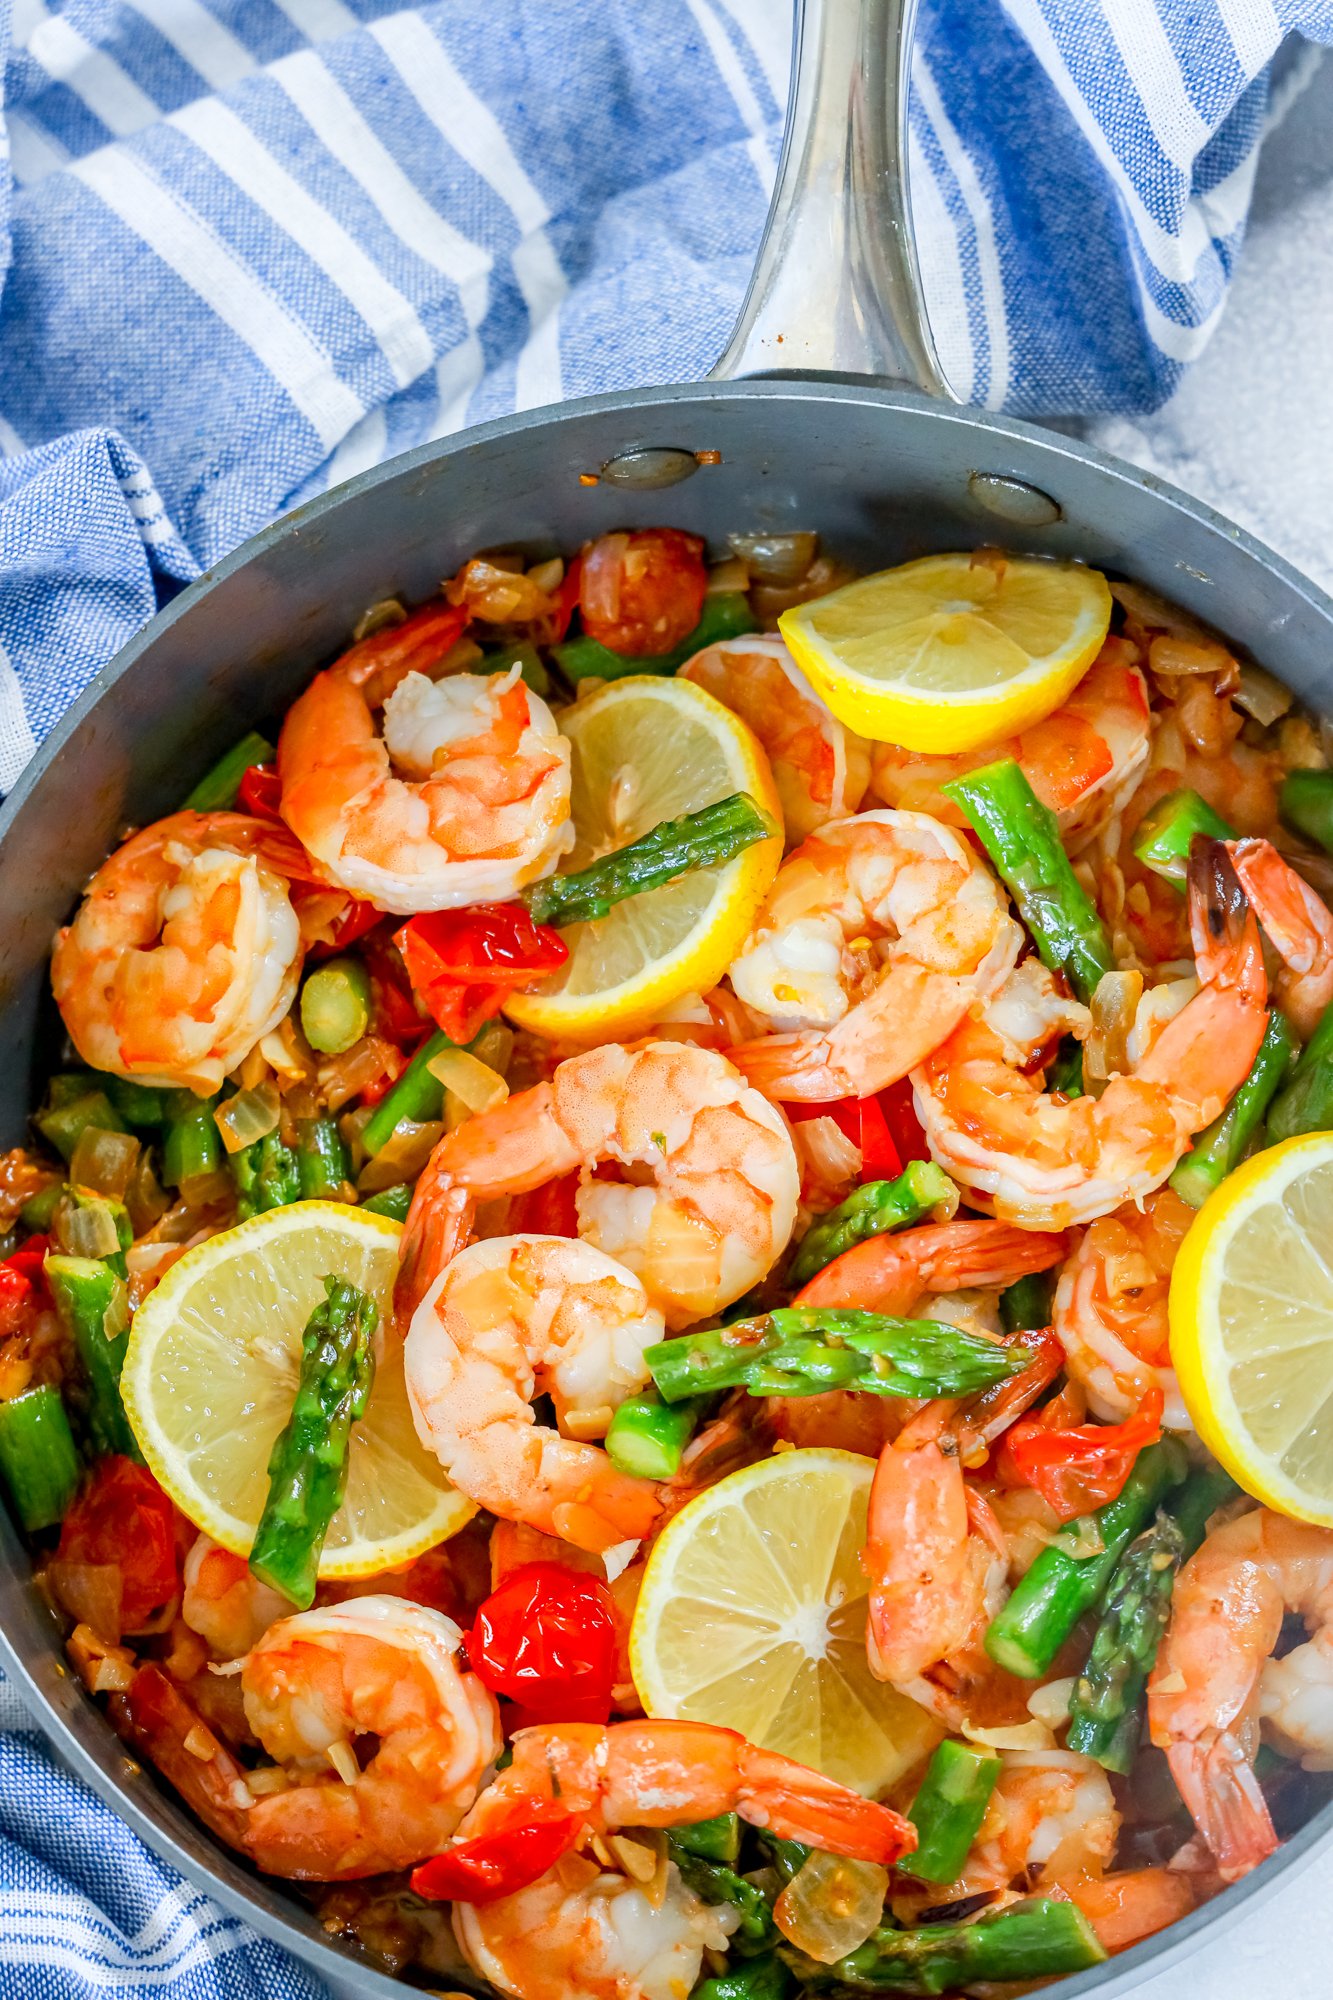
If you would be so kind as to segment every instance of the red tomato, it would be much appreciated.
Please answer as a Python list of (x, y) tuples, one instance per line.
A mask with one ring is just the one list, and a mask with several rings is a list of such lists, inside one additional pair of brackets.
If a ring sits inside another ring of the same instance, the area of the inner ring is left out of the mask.
[(551, 635), (550, 644), (560, 643), (566, 636), (575, 611), (578, 607), (582, 575), (582, 557), (580, 554), (569, 564), (563, 579), (557, 600), (558, 606)]
[(688, 636), (700, 620), (707, 580), (701, 539), (672, 528), (603, 536), (583, 553), (578, 601), (586, 633), (614, 652), (631, 657), (653, 657), (669, 652)]
[(901, 1164), (899, 1170), (912, 1162), (929, 1160), (930, 1152), (924, 1129), (916, 1113), (910, 1080), (906, 1076), (878, 1093), (878, 1102)]
[(528, 1563), (510, 1573), (480, 1607), (467, 1641), (470, 1664), (487, 1687), (532, 1712), (534, 1720), (606, 1723), (616, 1671), (616, 1633), (610, 1593), (603, 1579), (549, 1562)]
[(1164, 1400), (1161, 1388), (1154, 1386), (1147, 1392), (1134, 1416), (1119, 1425), (1090, 1424), (1061, 1430), (1050, 1428), (1038, 1418), (1018, 1422), (1006, 1435), (999, 1456), (999, 1474), (1011, 1484), (1032, 1486), (1065, 1521), (1104, 1505), (1118, 1496), (1140, 1451), (1160, 1438)]
[(248, 768), (242, 775), (238, 791), (238, 808), (259, 818), (281, 823), (280, 804), (282, 787), (276, 766), (269, 764), (258, 764)]
[(577, 1168), (569, 1174), (550, 1181), (535, 1189), (511, 1198), (508, 1225), (510, 1233), (552, 1235), (573, 1239), (578, 1236), (577, 1212), (575, 1199), (581, 1176)]
[(121, 1621), (123, 1631), (137, 1631), (176, 1594), (179, 1587), (173, 1505), (148, 1470), (123, 1456), (113, 1455), (103, 1459), (63, 1520), (58, 1551), (61, 1560), (118, 1567), (122, 1580)]
[(409, 1881), (413, 1891), (424, 1898), (483, 1904), (514, 1893), (538, 1880), (575, 1844), (584, 1825), (583, 1819), (554, 1805), (516, 1799), (514, 1822), (478, 1839), (463, 1842), (414, 1869)]
[(797, 1122), (822, 1117), (829, 1117), (862, 1153), (860, 1177), (861, 1182), (895, 1178), (902, 1170), (902, 1163), (878, 1097), (850, 1098), (821, 1102), (791, 1103), (784, 1107), (789, 1117)]
[(445, 1034), (457, 1043), (469, 1042), (485, 1022), (496, 1014), (512, 990), (543, 979), (566, 962), (569, 950), (555, 929), (534, 923), (521, 904), (481, 904), (458, 910), (428, 913), (411, 918), (394, 936), (416, 995)]

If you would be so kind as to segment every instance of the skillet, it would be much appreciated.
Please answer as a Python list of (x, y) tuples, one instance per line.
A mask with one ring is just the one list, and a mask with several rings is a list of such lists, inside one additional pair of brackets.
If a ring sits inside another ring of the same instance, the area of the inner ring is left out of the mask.
[[(176, 598), (102, 672), (46, 740), (0, 812), (0, 1144), (19, 1144), (54, 1050), (47, 966), (52, 935), (123, 828), (171, 811), (218, 754), (264, 716), (280, 713), (375, 599), (423, 600), (476, 549), (504, 545), (545, 556), (612, 529), (672, 525), (724, 546), (727, 534), (817, 529), (825, 546), (863, 570), (982, 542), (1085, 561), (1138, 579), (1218, 628), (1319, 710), (1333, 717), (1333, 603), (1287, 564), (1200, 502), (1061, 435), (953, 405), (929, 335), (911, 233), (906, 170), (906, 72), (916, 0), (798, 0), (788, 129), (765, 235), (736, 333), (708, 382), (598, 397), (500, 420), (398, 457), (280, 519)], [(347, 2000), (396, 2000), (405, 1990), (330, 1938), (299, 1898), (224, 1851), (125, 1749), (62, 1661), (59, 1629), (33, 1584), (24, 1543), (0, 1509), (0, 1665), (58, 1752), (156, 1852), (228, 1909), (295, 1953)], [(1333, 1810), (1312, 1786), (1282, 1847), (1251, 1875), (1160, 1936), (1058, 1986), (1060, 2000), (1122, 1993), (1240, 1915), (1330, 1842)]]

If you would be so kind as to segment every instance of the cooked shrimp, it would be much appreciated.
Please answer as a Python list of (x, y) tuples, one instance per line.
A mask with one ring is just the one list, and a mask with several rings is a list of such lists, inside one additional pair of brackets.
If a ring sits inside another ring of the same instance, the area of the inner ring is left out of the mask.
[(774, 636), (747, 635), (717, 643), (695, 654), (678, 672), (696, 682), (749, 724), (768, 755), (783, 812), (787, 842), (793, 846), (823, 825), (858, 812), (870, 775), (870, 747), (834, 717), (800, 671), (783, 641)]
[(243, 1657), (275, 1622), (290, 1613), (291, 1602), (284, 1594), (259, 1580), (250, 1570), (246, 1559), (219, 1546), (203, 1533), (198, 1534), (184, 1562), (181, 1615), (186, 1625), (206, 1642), (213, 1659), (228, 1661)]
[(179, 812), (132, 835), (96, 872), (72, 923), (58, 933), (52, 964), (52, 985), (64, 1022), (82, 1058), (96, 1069), (156, 1086), (189, 1088), (208, 1095), (285, 1015), (295, 995), (303, 958), (299, 927), (286, 884), (291, 874), (310, 874), (302, 849), (284, 830), (242, 814)]
[(1193, 1135), (1215, 1118), (1249, 1071), (1265, 1028), (1267, 987), (1257, 927), (1220, 842), (1191, 863), (1191, 912), (1201, 988), (1164, 1027), (1134, 1072), (1113, 1077), (1100, 1098), (1045, 1093), (1042, 1077), (1011, 1064), (993, 1027), (969, 1020), (913, 1073), (915, 1102), (935, 1160), (965, 1187), (990, 1197), (997, 1215), (1028, 1228), (1057, 1228), (1091, 1220), (1153, 1191), (1166, 1179)]
[[(480, 1778), (502, 1747), (497, 1702), (479, 1679), (458, 1666), (461, 1633), (452, 1620), (425, 1607), (387, 1596), (369, 1596), (291, 1616), (270, 1627), (241, 1667), (246, 1716), (257, 1737), (293, 1782), (290, 1788), (257, 1798), (246, 1819), (246, 1850), (263, 1871), (291, 1878), (338, 1881), (407, 1867), (440, 1850), (475, 1799)], [(372, 1738), (367, 1762), (361, 1765), (358, 1739)]]
[(1150, 717), (1147, 690), (1135, 647), (1121, 637), (1112, 635), (1063, 707), (1019, 735), (962, 755), (926, 757), (887, 743), (873, 746), (871, 792), (887, 806), (924, 812), (954, 827), (968, 824), (961, 808), (943, 794), (943, 785), (995, 760), (1012, 759), (1019, 763), (1039, 799), (1057, 815), (1065, 845), (1075, 854), (1118, 814), (1135, 789), (1150, 754)]
[(1066, 1253), (1069, 1241), (1064, 1235), (1019, 1228), (989, 1219), (963, 1219), (940, 1223), (925, 1223), (899, 1233), (873, 1236), (834, 1259), (801, 1290), (794, 1302), (804, 1307), (855, 1307), (898, 1316), (909, 1316), (925, 1293), (949, 1293), (978, 1288), (1003, 1289), (1022, 1277), (1054, 1267)]
[(1029, 1895), (1058, 1886), (1075, 1895), (1082, 1880), (1102, 1878), (1114, 1854), (1121, 1819), (1105, 1771), (1092, 1757), (1053, 1748), (1039, 1751), (1003, 1751), (1002, 1768), (969, 1861), (965, 1878), (970, 1886), (1019, 1887)]
[[(1226, 1881), (1239, 1879), (1279, 1844), (1252, 1766), (1263, 1721), (1283, 1747), (1316, 1769), (1333, 1767), (1333, 1532), (1259, 1508), (1214, 1528), (1177, 1576), (1169, 1624), (1149, 1686), (1148, 1713), (1152, 1743), (1165, 1750), (1174, 1780)], [(1277, 1661), (1271, 1658), (1287, 1612), (1303, 1617), (1310, 1638)]]
[(571, 844), (569, 744), (560, 736), (547, 705), (521, 682), (518, 667), (489, 677), (460, 673), (436, 680), (417, 670), (418, 652), (389, 633), (362, 642), (317, 676), (285, 716), (277, 754), (283, 816), (334, 884), (385, 909), (406, 914), (513, 897), (520, 888), (547, 872)]
[[(583, 1176), (576, 1200), (580, 1234), (635, 1273), (672, 1330), (728, 1306), (764, 1277), (791, 1237), (800, 1177), (786, 1120), (720, 1054), (687, 1044), (658, 1042), (630, 1049), (610, 1044), (575, 1055), (558, 1065), (552, 1078), (471, 1119), (441, 1140), (417, 1184), (405, 1232), (399, 1300), (410, 1312), (468, 1234), (472, 1201), (525, 1192), (579, 1168)], [(618, 1162), (625, 1181), (592, 1178), (601, 1162)]]
[(933, 1440), (913, 1446), (901, 1438), (882, 1450), (871, 1488), (864, 1565), (868, 1577), (867, 1656), (874, 1676), (901, 1686), (919, 1681), (933, 1667), (975, 1646), (1006, 1592), (1007, 1554), (1002, 1537), (986, 1503), (966, 1486), (960, 1459)]
[(1303, 1038), (1309, 1039), (1333, 996), (1333, 912), (1268, 840), (1250, 838), (1227, 843), (1238, 878), (1260, 922), (1282, 961), (1276, 984), (1278, 1000)]
[[(654, 1483), (620, 1472), (595, 1440), (605, 1435), (617, 1406), (649, 1380), (643, 1351), (664, 1336), (664, 1321), (634, 1274), (589, 1243), (549, 1235), (494, 1238), (465, 1248), (445, 1266), (412, 1318), (404, 1353), (408, 1394), (420, 1441), (437, 1456), (455, 1487), (504, 1520), (519, 1521), (592, 1551), (649, 1534), (661, 1510)], [(534, 1396), (550, 1393), (559, 1428), (538, 1426), (532, 1407)]]
[(734, 1048), (731, 1057), (757, 1087), (774, 1099), (822, 1100), (869, 1095), (899, 1078), (945, 1040), (971, 1007), (997, 991), (1014, 965), (1023, 938), (997, 880), (957, 833), (922, 814), (879, 810), (824, 826), (791, 855), (779, 871), (751, 938), (728, 974), (737, 994), (778, 1031)]
[(1161, 1188), (1141, 1205), (1131, 1202), (1091, 1223), (1061, 1271), (1054, 1302), (1054, 1327), (1066, 1353), (1069, 1374), (1084, 1388), (1091, 1411), (1106, 1422), (1120, 1422), (1132, 1415), (1149, 1389), (1159, 1387), (1164, 1397), (1164, 1423), (1173, 1430), (1193, 1429), (1169, 1357), (1167, 1306), (1171, 1269), (1195, 1212), (1168, 1188)]

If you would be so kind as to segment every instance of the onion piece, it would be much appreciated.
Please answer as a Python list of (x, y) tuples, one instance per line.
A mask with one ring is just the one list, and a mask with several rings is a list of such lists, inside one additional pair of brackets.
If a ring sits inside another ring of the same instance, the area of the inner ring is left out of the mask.
[(281, 1107), (278, 1091), (272, 1083), (266, 1082), (253, 1089), (243, 1089), (220, 1105), (214, 1113), (214, 1120), (228, 1154), (236, 1154), (273, 1132), (279, 1124)]
[(749, 567), (741, 557), (732, 557), (712, 565), (708, 572), (705, 595), (742, 593), (748, 590), (750, 582)]
[(134, 1654), (127, 1648), (105, 1640), (88, 1623), (77, 1623), (66, 1643), (67, 1654), (88, 1691), (94, 1694), (123, 1692), (129, 1688), (137, 1671)]
[(116, 1646), (121, 1638), (123, 1581), (122, 1572), (117, 1564), (100, 1564), (63, 1560), (57, 1557), (47, 1564), (43, 1573), (46, 1584), (59, 1605), (80, 1624), (89, 1626), (99, 1639)]
[(980, 1746), (1002, 1751), (1048, 1751), (1057, 1747), (1053, 1733), (1046, 1723), (1035, 1718), (1029, 1722), (991, 1728), (977, 1728), (966, 1722), (962, 1724), (960, 1734), (967, 1740)]
[(365, 611), (352, 630), (353, 643), (358, 643), (377, 632), (404, 623), (408, 615), (406, 608), (397, 598), (389, 597), (375, 602)]
[(815, 1850), (777, 1898), (772, 1911), (776, 1926), (792, 1945), (820, 1963), (833, 1964), (863, 1944), (881, 1922), (889, 1883), (889, 1872), (881, 1865)]
[(1069, 1718), (1071, 1697), (1078, 1677), (1070, 1676), (1054, 1680), (1034, 1690), (1027, 1703), (1030, 1714), (1040, 1722), (1053, 1730), (1063, 1725)]
[(116, 1222), (109, 1208), (99, 1202), (82, 1207), (66, 1196), (58, 1205), (53, 1218), (52, 1235), (57, 1249), (63, 1254), (82, 1258), (103, 1259), (117, 1254), (121, 1247)]
[(818, 554), (819, 538), (814, 531), (792, 531), (785, 533), (728, 536), (728, 542), (735, 555), (745, 562), (753, 578), (761, 582), (782, 585), (794, 584), (806, 576)]
[(414, 1180), (424, 1167), (445, 1129), (443, 1121), (416, 1122), (404, 1119), (399, 1121), (388, 1141), (367, 1163), (359, 1175), (357, 1184), (359, 1193), (373, 1193), (405, 1181)]
[(133, 1233), (136, 1239), (154, 1226), (169, 1207), (169, 1199), (159, 1182), (153, 1168), (151, 1155), (147, 1150), (143, 1150), (124, 1197)]
[(1285, 716), (1292, 706), (1295, 696), (1275, 676), (1250, 662), (1241, 662), (1238, 685), (1233, 696), (1236, 705), (1265, 728)]
[(1112, 971), (1101, 976), (1090, 1003), (1091, 1027), (1083, 1046), (1084, 1073), (1090, 1080), (1103, 1082), (1130, 1069), (1128, 1046), (1135, 1023), (1136, 1011), (1144, 989), (1143, 974), (1136, 971)]
[(542, 592), (550, 594), (558, 590), (563, 582), (565, 573), (564, 560), (558, 556), (532, 566), (527, 573), (528, 581)]
[(1205, 674), (1212, 676), (1219, 688), (1237, 685), (1239, 675), (1238, 663), (1226, 647), (1208, 638), (1187, 638), (1166, 634), (1153, 637), (1150, 643), (1148, 663), (1151, 672), (1158, 678), (1167, 679)]
[(451, 1047), (443, 1050), (427, 1064), (428, 1070), (442, 1085), (448, 1093), (457, 1098), (470, 1114), (489, 1112), (509, 1096), (508, 1083), (496, 1071), (465, 1049)]
[(80, 1135), (70, 1162), (69, 1177), (72, 1184), (99, 1194), (119, 1200), (123, 1198), (138, 1163), (141, 1151), (140, 1141), (128, 1133), (105, 1131), (88, 1126)]
[(802, 1194), (812, 1207), (836, 1205), (861, 1170), (862, 1152), (830, 1116), (797, 1121), (790, 1127), (801, 1173)]
[(387, 1078), (390, 1083), (396, 1080), (405, 1066), (405, 1060), (395, 1045), (383, 1037), (368, 1034), (339, 1055), (321, 1063), (317, 1077), (318, 1086), (330, 1112), (336, 1112), (369, 1086)]

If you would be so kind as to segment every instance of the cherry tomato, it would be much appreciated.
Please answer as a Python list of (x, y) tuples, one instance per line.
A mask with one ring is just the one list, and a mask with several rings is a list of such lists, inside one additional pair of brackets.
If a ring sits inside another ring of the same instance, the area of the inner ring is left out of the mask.
[(512, 1198), (507, 1225), (511, 1233), (561, 1236), (572, 1239), (578, 1236), (576, 1196), (581, 1177), (580, 1171), (576, 1169), (569, 1174), (550, 1181), (535, 1189)]
[(121, 1621), (123, 1631), (136, 1631), (176, 1594), (179, 1586), (173, 1505), (148, 1470), (123, 1456), (113, 1455), (102, 1459), (63, 1520), (58, 1551), (59, 1559), (119, 1568), (122, 1580)]
[(924, 1129), (916, 1113), (910, 1079), (904, 1077), (878, 1093), (878, 1102), (901, 1164), (899, 1171), (912, 1161), (929, 1161), (930, 1151)]
[(9, 1308), (9, 1318), (29, 1305), (46, 1305), (50, 1297), (44, 1270), (45, 1257), (50, 1246), (50, 1237), (45, 1234), (34, 1234), (0, 1266), (0, 1297)]
[(672, 528), (603, 536), (583, 553), (578, 601), (586, 633), (614, 652), (631, 657), (653, 657), (670, 651), (689, 635), (700, 619), (707, 583), (702, 540)]
[(573, 1847), (583, 1829), (584, 1819), (555, 1805), (517, 1799), (513, 1823), (474, 1840), (463, 1842), (414, 1869), (409, 1884), (416, 1894), (430, 1900), (453, 1900), (482, 1904), (510, 1895), (538, 1880)]
[(528, 1563), (510, 1573), (480, 1607), (467, 1641), (470, 1665), (490, 1690), (515, 1702), (544, 1722), (567, 1721), (604, 1723), (608, 1719), (616, 1666), (616, 1633), (610, 1593), (603, 1579), (549, 1562)]
[(520, 904), (482, 904), (459, 910), (429, 913), (413, 917), (394, 935), (415, 993), (440, 1028), (455, 1042), (469, 1042), (487, 1020), (495, 1016), (513, 988), (529, 985), (557, 970), (568, 959), (568, 947), (553, 928), (536, 924)]
[(566, 637), (574, 614), (579, 604), (582, 574), (582, 557), (580, 554), (569, 564), (563, 579), (558, 596), (556, 615), (553, 624), (550, 643), (558, 643)]
[(1118, 1496), (1140, 1451), (1160, 1438), (1164, 1401), (1160, 1387), (1152, 1386), (1131, 1418), (1118, 1425), (1092, 1424), (1056, 1430), (1036, 1418), (1017, 1423), (1007, 1434), (999, 1455), (999, 1474), (1011, 1484), (1032, 1486), (1064, 1521), (1103, 1506)]
[(344, 951), (348, 945), (361, 939), (384, 919), (384, 913), (372, 903), (349, 897), (344, 912), (334, 920), (332, 931), (327, 941), (313, 946), (308, 955), (313, 958), (323, 958)]
[(242, 775), (238, 791), (238, 807), (259, 818), (281, 823), (280, 804), (282, 787), (276, 766), (269, 764), (258, 764), (248, 768)]

